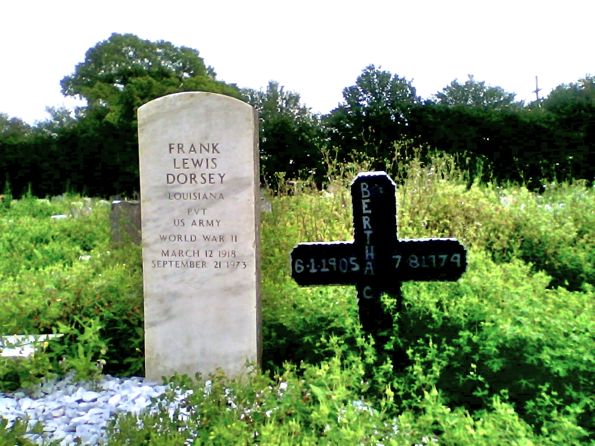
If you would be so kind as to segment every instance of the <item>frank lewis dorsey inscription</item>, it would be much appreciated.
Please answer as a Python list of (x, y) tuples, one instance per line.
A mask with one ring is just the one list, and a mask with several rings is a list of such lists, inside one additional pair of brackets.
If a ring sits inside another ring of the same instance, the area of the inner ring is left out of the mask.
[(143, 271), (144, 275), (146, 376), (153, 379), (176, 374), (208, 374), (220, 368), (229, 375), (241, 374), (247, 361), (257, 362), (259, 358), (260, 340), (257, 249), (258, 241), (256, 203), (258, 168), (254, 111), (250, 106), (233, 98), (210, 93), (180, 93), (160, 98), (139, 108), (139, 129), (143, 242)]

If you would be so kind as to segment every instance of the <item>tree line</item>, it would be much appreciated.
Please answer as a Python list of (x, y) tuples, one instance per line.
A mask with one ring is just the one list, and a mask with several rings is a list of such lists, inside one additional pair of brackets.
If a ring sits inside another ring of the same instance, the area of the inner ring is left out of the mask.
[(48, 120), (30, 126), (18, 118), (0, 114), (0, 178), (6, 190), (17, 196), (28, 193), (38, 196), (58, 195), (66, 191), (96, 196), (133, 195), (139, 190), (136, 110), (144, 103), (167, 94), (186, 91), (207, 91), (228, 95), (248, 102), (260, 111), (260, 133), (261, 182), (274, 186), (289, 179), (312, 179), (322, 185), (328, 173), (328, 159), (338, 162), (365, 161), (374, 169), (387, 169), (395, 156), (406, 157), (414, 152), (423, 158), (439, 151), (448, 153), (475, 176), (496, 181), (515, 181), (537, 187), (545, 181), (581, 179), (592, 181), (595, 128), (595, 77), (589, 75), (574, 83), (560, 85), (544, 99), (527, 104), (515, 100), (515, 95), (470, 77), (463, 83), (456, 80), (429, 99), (419, 97), (412, 83), (404, 78), (371, 65), (364, 68), (353, 85), (343, 89), (343, 101), (327, 115), (316, 115), (300, 101), (300, 96), (271, 81), (265, 90), (247, 89), (219, 80), (213, 68), (206, 65), (197, 50), (163, 41), (151, 42), (130, 34), (113, 34), (88, 50), (83, 61), (61, 83), (63, 94), (84, 99), (85, 105), (74, 110), (52, 109)]

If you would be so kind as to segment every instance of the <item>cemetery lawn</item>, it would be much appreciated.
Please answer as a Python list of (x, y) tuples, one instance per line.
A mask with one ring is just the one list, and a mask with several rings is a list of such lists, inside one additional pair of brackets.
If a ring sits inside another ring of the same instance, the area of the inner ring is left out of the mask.
[[(289, 253), (297, 242), (353, 239), (349, 185), (357, 171), (338, 176), (324, 192), (305, 186), (267, 195), (272, 211), (262, 213), (261, 242), (263, 333), (263, 368), (238, 381), (221, 376), (172, 378), (171, 384), (192, 390), (180, 411), (170, 414), (166, 407), (171, 391), (154, 403), (154, 414), (118, 416), (109, 427), (109, 445), (248, 444), (279, 445), (341, 444), (428, 445), (567, 445), (590, 444), (594, 439), (594, 374), (595, 190), (583, 184), (547, 184), (541, 195), (515, 185), (468, 184), (463, 175), (437, 159), (428, 166), (412, 161), (405, 175), (397, 181), (399, 238), (456, 237), (468, 248), (468, 270), (458, 282), (405, 282), (403, 304), (388, 346), (376, 349), (359, 327), (355, 287), (300, 287), (290, 279)], [(73, 373), (82, 380), (95, 380), (102, 374), (138, 376), (143, 374), (143, 319), (141, 253), (137, 245), (111, 246), (109, 238), (109, 202), (69, 195), (47, 199), (28, 197), (13, 201), (8, 194), (0, 203), (0, 326), (3, 334), (63, 333), (63, 337), (48, 342), (28, 361), (0, 357), (0, 385), (3, 392), (34, 386), (40, 379)], [(0, 429), (0, 444), (28, 444), (21, 425)], [(393, 309), (396, 303), (385, 295), (384, 304)]]

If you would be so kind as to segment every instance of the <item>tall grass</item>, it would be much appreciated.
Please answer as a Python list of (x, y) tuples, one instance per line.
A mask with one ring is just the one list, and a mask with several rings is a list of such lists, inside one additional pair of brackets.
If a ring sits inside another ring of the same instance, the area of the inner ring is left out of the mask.
[[(299, 183), (270, 194), (271, 211), (262, 215), (262, 293), (264, 347), (263, 366), (239, 382), (223, 376), (173, 378), (171, 391), (156, 403), (153, 414), (119, 416), (110, 427), (110, 444), (377, 444), (528, 445), (589, 444), (593, 434), (594, 346), (593, 305), (595, 214), (595, 192), (584, 184), (550, 184), (541, 195), (515, 185), (499, 186), (471, 181), (468, 174), (458, 170), (450, 158), (438, 156), (424, 162), (414, 157), (392, 174), (397, 182), (399, 238), (456, 236), (469, 248), (469, 269), (457, 283), (406, 283), (403, 287), (403, 303), (389, 344), (408, 353), (406, 363), (398, 367), (378, 355), (372, 340), (360, 330), (355, 287), (299, 287), (291, 280), (288, 255), (296, 242), (349, 240), (353, 238), (349, 184), (359, 169), (357, 165), (338, 166), (323, 190)], [(58, 375), (72, 369), (89, 378), (103, 371), (121, 374), (142, 374), (142, 307), (140, 253), (134, 246), (116, 248), (109, 246), (107, 208), (94, 200), (91, 214), (73, 216), (70, 204), (30, 198), (14, 201), (0, 211), (0, 242), (5, 254), (0, 263), (0, 325), (6, 334), (22, 330), (32, 333), (69, 327), (67, 342), (17, 367), (4, 362), (0, 368), (4, 389), (30, 384), (31, 376)], [(191, 389), (178, 412), (169, 413), (169, 402), (177, 397), (174, 388)], [(59, 221), (49, 219), (53, 213), (66, 213), (74, 217)]]

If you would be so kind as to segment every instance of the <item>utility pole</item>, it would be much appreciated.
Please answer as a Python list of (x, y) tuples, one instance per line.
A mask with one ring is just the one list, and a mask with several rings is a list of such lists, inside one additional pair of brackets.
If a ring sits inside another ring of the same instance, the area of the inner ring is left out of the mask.
[(538, 76), (535, 76), (535, 83), (536, 87), (534, 91), (533, 91), (536, 95), (536, 100), (538, 103), (540, 99), (539, 97), (539, 93), (541, 90), (538, 86)]

